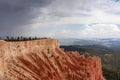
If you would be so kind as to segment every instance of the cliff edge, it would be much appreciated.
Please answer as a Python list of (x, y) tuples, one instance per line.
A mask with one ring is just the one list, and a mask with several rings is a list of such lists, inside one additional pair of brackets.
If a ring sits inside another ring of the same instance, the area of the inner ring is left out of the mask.
[(100, 58), (95, 56), (86, 58), (82, 55), (78, 55), (80, 54), (77, 52), (65, 52), (61, 49), (59, 48), (59, 44), (58, 40), (54, 39), (43, 39), (39, 40), (28, 41), (14, 42), (8, 42), (1, 40), (0, 43), (0, 75), (1, 79), (6, 80), (105, 80), (102, 74), (101, 64), (101, 60)]

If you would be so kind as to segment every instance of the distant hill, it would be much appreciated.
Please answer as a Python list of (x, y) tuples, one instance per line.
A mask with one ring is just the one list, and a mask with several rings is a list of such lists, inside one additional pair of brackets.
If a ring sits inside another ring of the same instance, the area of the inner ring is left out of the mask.
[(113, 50), (107, 47), (99, 45), (87, 45), (83, 46), (77, 45), (63, 46), (63, 45), (59, 47), (66, 49), (64, 50), (68, 51), (73, 51), (84, 52), (97, 53), (104, 54), (108, 53), (112, 53), (113, 51)]
[(77, 45), (89, 48), (90, 47), (95, 48), (99, 47), (97, 48), (103, 49), (101, 48), (110, 49), (108, 50), (112, 49), (110, 50), (120, 51), (120, 39), (111, 38), (99, 39), (75, 39), (71, 38), (73, 39), (59, 39), (60, 41), (60, 45), (63, 46), (69, 46), (74, 45), (72, 46)]

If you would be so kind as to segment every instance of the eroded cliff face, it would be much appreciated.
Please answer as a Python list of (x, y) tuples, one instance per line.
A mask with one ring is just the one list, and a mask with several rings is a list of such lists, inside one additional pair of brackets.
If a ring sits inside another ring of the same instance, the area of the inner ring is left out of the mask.
[(82, 55), (78, 55), (80, 54), (77, 52), (65, 52), (59, 48), (59, 44), (58, 40), (54, 39), (43, 39), (39, 40), (30, 41), (18, 42), (10, 42), (0, 41), (0, 76), (5, 80), (104, 80), (104, 78), (102, 74), (101, 65), (101, 59), (98, 57), (92, 57), (86, 58)]

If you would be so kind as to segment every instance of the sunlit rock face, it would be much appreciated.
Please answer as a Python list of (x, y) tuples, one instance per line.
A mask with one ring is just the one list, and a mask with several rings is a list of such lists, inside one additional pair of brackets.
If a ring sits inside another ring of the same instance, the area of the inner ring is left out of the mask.
[(90, 57), (86, 58), (82, 55), (78, 55), (80, 54), (77, 52), (65, 52), (61, 49), (59, 48), (59, 44), (58, 40), (54, 39), (42, 39), (40, 40), (27, 41), (19, 42), (10, 42), (0, 41), (0, 77), (5, 80), (104, 80), (104, 78), (102, 74), (101, 65), (101, 59), (98, 57)]

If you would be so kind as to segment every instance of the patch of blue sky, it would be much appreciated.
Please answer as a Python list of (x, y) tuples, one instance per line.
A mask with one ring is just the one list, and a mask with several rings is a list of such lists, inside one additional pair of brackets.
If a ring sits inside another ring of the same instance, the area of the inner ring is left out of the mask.
[(116, 24), (119, 28), (120, 28), (120, 24)]
[(92, 24), (88, 24), (88, 26), (92, 26), (93, 25), (100, 24), (98, 23), (90, 23)]
[(120, 0), (114, 0), (115, 2), (119, 2)]
[(62, 24), (64, 25), (60, 25), (54, 26), (54, 30), (64, 30), (62, 29), (67, 30), (77, 30), (75, 31), (80, 30), (81, 30), (85, 28), (84, 25), (85, 24)]

